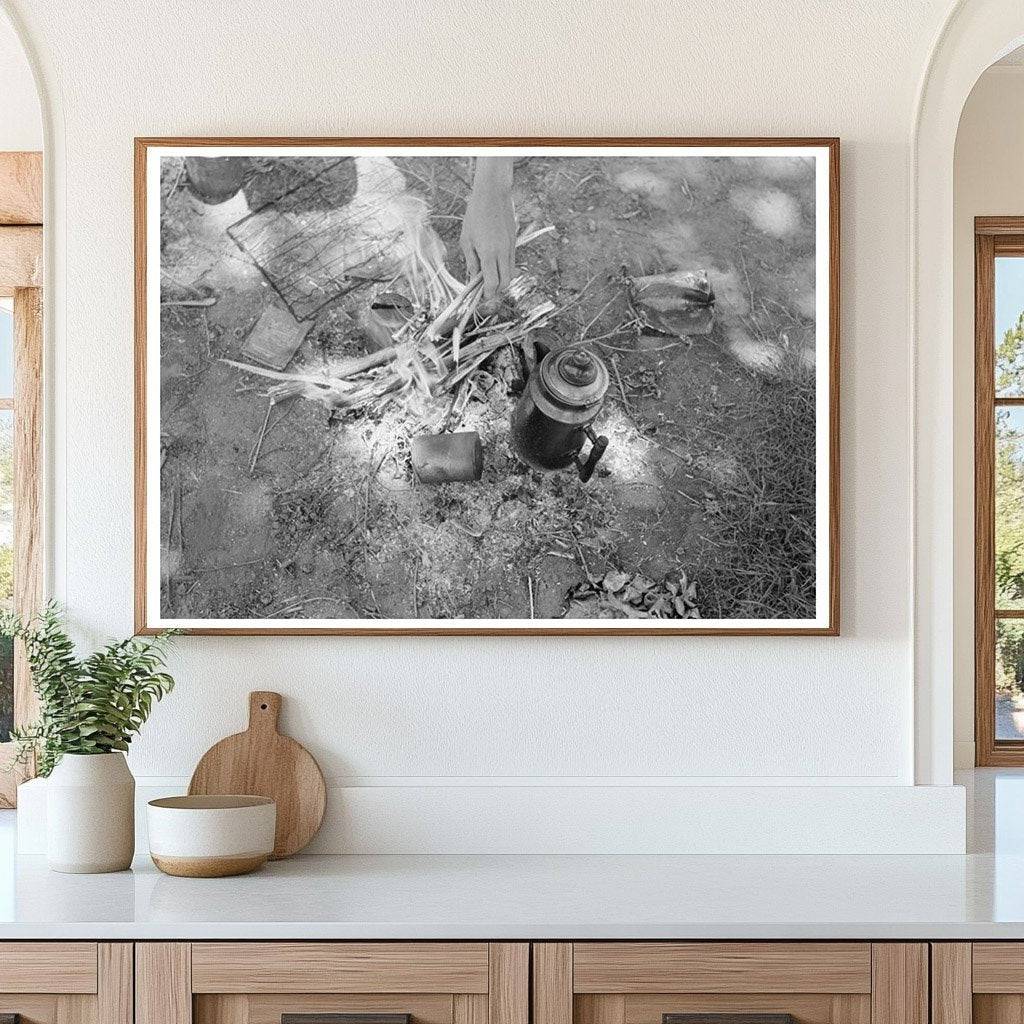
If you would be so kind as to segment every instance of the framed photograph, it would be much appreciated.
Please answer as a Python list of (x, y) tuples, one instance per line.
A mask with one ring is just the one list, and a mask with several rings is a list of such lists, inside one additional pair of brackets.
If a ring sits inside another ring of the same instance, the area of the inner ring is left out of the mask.
[(140, 633), (175, 627), (198, 633), (479, 634), (836, 634), (838, 630), (838, 502), (839, 144), (837, 139), (146, 139), (136, 139), (136, 619)]

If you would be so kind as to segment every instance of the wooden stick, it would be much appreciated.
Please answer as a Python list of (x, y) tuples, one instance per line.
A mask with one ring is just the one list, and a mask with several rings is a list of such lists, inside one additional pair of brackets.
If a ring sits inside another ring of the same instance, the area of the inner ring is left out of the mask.
[(216, 297), (211, 296), (200, 299), (170, 299), (161, 301), (161, 306), (198, 307), (212, 307), (217, 301)]
[(622, 400), (624, 410), (631, 419), (633, 418), (633, 413), (631, 405), (627, 396), (617, 363), (617, 356), (613, 356), (611, 361), (617, 383)]
[(516, 239), (516, 248), (529, 243), (539, 237), (555, 230), (555, 225), (550, 225), (531, 231), (527, 230)]
[[(431, 340), (436, 340), (437, 336), (444, 333), (444, 329), (461, 305), (470, 295), (471, 290), (483, 282), (483, 272), (479, 272), (469, 279), (463, 289), (435, 319), (426, 330), (426, 337)], [(518, 237), (515, 244), (517, 248), (528, 243), (545, 234), (554, 231), (554, 224), (543, 228), (525, 232)]]
[(431, 323), (425, 331), (425, 337), (431, 341), (435, 341), (442, 334), (456, 315), (461, 305), (475, 288), (482, 284), (483, 278), (482, 272), (477, 272), (466, 284), (460, 293), (454, 297), (451, 301)]
[(390, 346), (376, 352), (338, 363), (327, 376), (318, 376), (269, 370), (250, 364), (224, 358), (219, 361), (248, 373), (280, 381), (301, 382), (324, 386), (330, 386), (341, 380), (392, 361), (397, 357), (397, 346)]
[(265, 417), (258, 438), (256, 445), (254, 447), (250, 463), (250, 474), (251, 476), (254, 472), (266, 434), (272, 410), (275, 404), (275, 400), (271, 398), (268, 405)]
[(452, 348), (452, 357), (455, 367), (458, 367), (460, 350), (462, 337), (470, 318), (477, 308), (482, 297), (482, 286), (478, 285), (472, 299), (467, 302), (464, 313), (453, 331), (451, 340)]

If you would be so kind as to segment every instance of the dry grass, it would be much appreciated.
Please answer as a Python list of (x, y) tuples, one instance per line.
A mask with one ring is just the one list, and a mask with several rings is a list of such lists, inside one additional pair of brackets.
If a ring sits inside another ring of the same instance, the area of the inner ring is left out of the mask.
[(787, 360), (776, 377), (770, 378), (751, 376), (750, 412), (735, 438), (735, 455), (739, 468), (734, 485), (723, 487), (717, 513), (709, 518), (707, 539), (720, 553), (721, 561), (698, 572), (704, 615), (719, 618), (813, 618), (815, 608), (815, 389), (813, 373), (793, 360)]

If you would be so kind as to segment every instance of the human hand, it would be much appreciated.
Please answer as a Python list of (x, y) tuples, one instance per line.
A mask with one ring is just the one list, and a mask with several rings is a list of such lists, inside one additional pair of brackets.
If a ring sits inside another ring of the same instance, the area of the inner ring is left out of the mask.
[(504, 157), (477, 157), (473, 184), (464, 216), (460, 241), (469, 277), (483, 273), (483, 307), (492, 306), (498, 295), (508, 284), (513, 274), (516, 232), (516, 226), (512, 195), (512, 159)]

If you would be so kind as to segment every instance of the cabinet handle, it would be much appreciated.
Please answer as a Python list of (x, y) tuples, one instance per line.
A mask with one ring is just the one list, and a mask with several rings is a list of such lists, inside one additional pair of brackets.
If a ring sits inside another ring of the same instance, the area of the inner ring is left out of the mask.
[(798, 1024), (792, 1014), (786, 1013), (664, 1013), (662, 1017), (662, 1024)]
[[(281, 1024), (411, 1024), (412, 1015), (407, 1013), (286, 1013), (281, 1015)], [(0, 1019), (0, 1024), (9, 1023)]]

